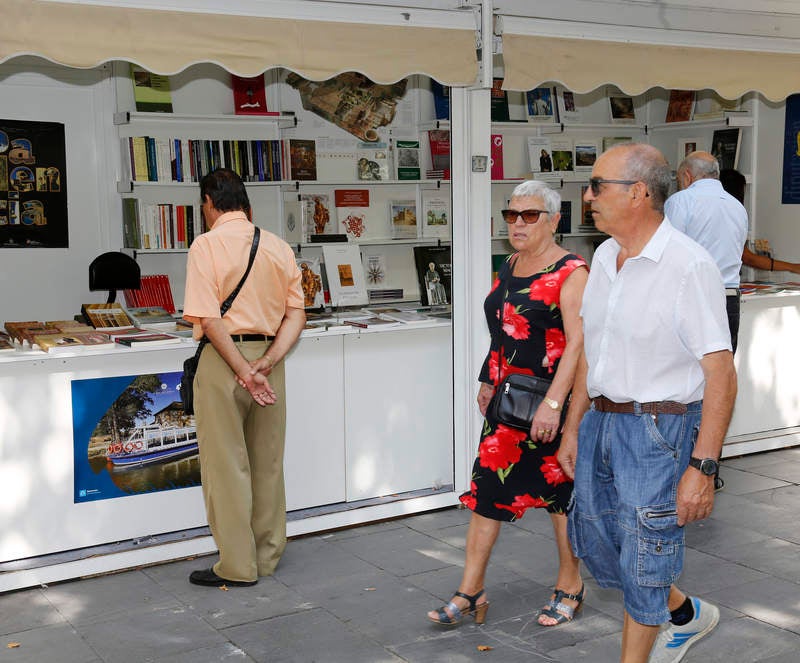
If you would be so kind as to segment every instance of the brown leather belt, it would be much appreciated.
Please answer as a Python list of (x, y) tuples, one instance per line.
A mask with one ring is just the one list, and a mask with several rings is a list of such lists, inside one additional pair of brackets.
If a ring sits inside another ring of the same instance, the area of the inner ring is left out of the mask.
[(631, 401), (618, 403), (611, 400), (603, 396), (599, 396), (592, 399), (594, 409), (601, 412), (616, 413), (639, 414), (648, 414), (652, 415), (663, 414), (685, 414), (687, 411), (687, 405), (674, 401), (647, 402), (639, 403)]
[(231, 338), (236, 342), (259, 341), (263, 341), (265, 340), (270, 341), (274, 340), (275, 336), (268, 335), (262, 334), (231, 334)]

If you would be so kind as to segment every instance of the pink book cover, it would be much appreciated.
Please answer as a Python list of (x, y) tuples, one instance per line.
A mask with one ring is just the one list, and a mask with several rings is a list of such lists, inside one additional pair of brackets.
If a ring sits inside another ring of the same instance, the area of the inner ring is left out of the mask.
[(504, 179), (503, 166), (503, 136), (500, 134), (491, 134), (491, 148), (490, 163), (491, 173), (490, 175), (492, 180), (500, 180)]

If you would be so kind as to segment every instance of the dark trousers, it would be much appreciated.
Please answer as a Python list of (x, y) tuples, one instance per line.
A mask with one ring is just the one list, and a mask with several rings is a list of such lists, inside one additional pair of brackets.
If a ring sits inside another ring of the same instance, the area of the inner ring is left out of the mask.
[(739, 326), (740, 322), (740, 294), (735, 295), (726, 295), (726, 308), (730, 332), (733, 353), (735, 354), (737, 347)]

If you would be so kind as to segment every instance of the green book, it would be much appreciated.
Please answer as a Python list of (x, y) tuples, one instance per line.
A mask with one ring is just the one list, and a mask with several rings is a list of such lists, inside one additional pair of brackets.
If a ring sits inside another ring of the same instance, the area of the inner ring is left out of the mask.
[(152, 73), (142, 68), (131, 64), (131, 76), (134, 88), (134, 96), (137, 112), (156, 112), (173, 113), (169, 77)]
[(420, 180), (419, 141), (405, 140), (399, 140), (396, 142), (397, 176), (397, 180)]

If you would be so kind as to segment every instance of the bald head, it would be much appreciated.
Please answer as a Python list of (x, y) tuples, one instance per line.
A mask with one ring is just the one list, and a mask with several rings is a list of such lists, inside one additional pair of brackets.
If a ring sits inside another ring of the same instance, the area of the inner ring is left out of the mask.
[(686, 188), (694, 181), (702, 179), (719, 179), (720, 170), (718, 161), (713, 155), (708, 152), (702, 151), (696, 151), (689, 154), (681, 163), (678, 168), (677, 173), (678, 183), (680, 188)]
[(646, 185), (653, 210), (663, 212), (664, 203), (668, 195), (671, 183), (671, 175), (668, 161), (659, 150), (651, 145), (643, 143), (622, 143), (614, 146), (603, 154), (619, 155), (623, 162), (623, 175), (625, 179), (641, 181)]

